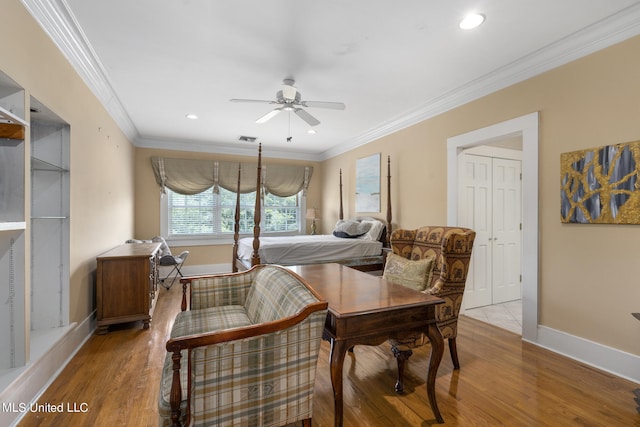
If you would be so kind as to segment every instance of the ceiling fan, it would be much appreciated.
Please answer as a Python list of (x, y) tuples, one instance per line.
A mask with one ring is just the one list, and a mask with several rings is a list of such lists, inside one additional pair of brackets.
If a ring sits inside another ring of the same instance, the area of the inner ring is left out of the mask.
[(256, 123), (264, 123), (277, 115), (283, 111), (288, 111), (294, 113), (311, 126), (316, 126), (321, 122), (301, 107), (322, 108), (341, 110), (345, 110), (345, 104), (340, 102), (307, 101), (303, 101), (300, 92), (293, 86), (295, 82), (292, 78), (287, 78), (283, 80), (283, 88), (276, 93), (276, 100), (231, 99), (230, 102), (260, 103), (277, 104), (276, 108), (256, 120)]

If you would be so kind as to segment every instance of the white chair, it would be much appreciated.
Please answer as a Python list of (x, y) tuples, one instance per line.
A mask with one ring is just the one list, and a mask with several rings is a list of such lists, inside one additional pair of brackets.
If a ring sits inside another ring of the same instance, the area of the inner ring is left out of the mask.
[[(161, 243), (160, 252), (160, 266), (173, 267), (167, 276), (160, 279), (160, 283), (165, 289), (169, 290), (178, 277), (184, 277), (183, 273), (180, 271), (190, 252), (188, 251), (183, 251), (177, 256), (172, 255), (171, 251), (165, 240), (162, 236), (157, 236), (152, 239), (152, 241)], [(171, 279), (170, 283), (167, 286), (168, 279)]]

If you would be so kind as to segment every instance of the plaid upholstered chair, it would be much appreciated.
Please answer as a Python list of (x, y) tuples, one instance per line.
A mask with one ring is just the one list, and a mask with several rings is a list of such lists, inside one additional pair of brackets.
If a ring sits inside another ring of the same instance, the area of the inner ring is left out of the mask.
[[(317, 361), (327, 310), (327, 303), (321, 300), (296, 273), (277, 266), (258, 265), (247, 271), (223, 275), (182, 278), (183, 292), (182, 312), (177, 315), (166, 347), (167, 351), (160, 387), (159, 400), (160, 426), (199, 425), (232, 426), (280, 426), (301, 421), (304, 426), (311, 426), (313, 395)], [(191, 295), (187, 311), (187, 293)]]
[[(455, 369), (460, 369), (456, 344), (458, 314), (460, 310), (476, 232), (470, 229), (457, 227), (429, 226), (411, 230), (396, 229), (392, 234), (390, 240), (393, 253), (388, 256), (384, 274), (386, 280), (399, 283), (444, 299), (446, 303), (436, 306), (437, 326), (448, 343), (451, 357)], [(411, 349), (428, 343), (427, 336), (419, 332), (407, 332), (394, 336), (389, 340), (398, 365), (398, 378), (395, 390), (401, 394), (404, 390), (403, 378), (405, 364), (412, 353)]]

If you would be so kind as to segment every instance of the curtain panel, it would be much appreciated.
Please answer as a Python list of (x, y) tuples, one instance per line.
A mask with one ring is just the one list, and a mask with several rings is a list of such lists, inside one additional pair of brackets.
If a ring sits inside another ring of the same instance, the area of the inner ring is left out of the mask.
[[(179, 194), (191, 195), (196, 194), (211, 188), (217, 193), (221, 187), (229, 191), (236, 192), (238, 188), (238, 170), (240, 166), (240, 193), (247, 193), (256, 191), (257, 170), (257, 163), (251, 163), (209, 160), (169, 158), (153, 156), (151, 161), (156, 181), (164, 194), (166, 187)], [(306, 194), (313, 170), (313, 166), (305, 166), (274, 164), (262, 164), (262, 171), (261, 190), (283, 198), (296, 194), (302, 190)]]

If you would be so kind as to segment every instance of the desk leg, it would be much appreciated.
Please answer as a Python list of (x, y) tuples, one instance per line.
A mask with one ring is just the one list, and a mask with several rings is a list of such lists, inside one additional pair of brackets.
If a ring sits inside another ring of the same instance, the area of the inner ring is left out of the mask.
[(440, 332), (435, 323), (431, 323), (428, 328), (427, 335), (431, 344), (431, 352), (426, 384), (429, 401), (432, 410), (438, 423), (444, 423), (444, 419), (441, 415), (437, 405), (435, 390), (435, 383), (440, 362), (443, 356), (444, 348), (444, 341)]
[(343, 425), (343, 368), (346, 352), (348, 348), (345, 341), (331, 339), (330, 362), (330, 369), (331, 379), (334, 395), (334, 427), (340, 427)]

